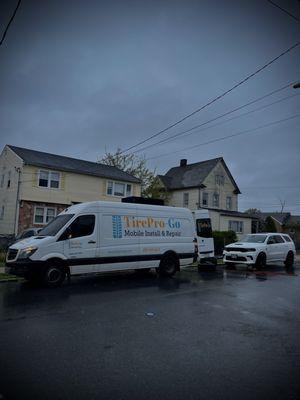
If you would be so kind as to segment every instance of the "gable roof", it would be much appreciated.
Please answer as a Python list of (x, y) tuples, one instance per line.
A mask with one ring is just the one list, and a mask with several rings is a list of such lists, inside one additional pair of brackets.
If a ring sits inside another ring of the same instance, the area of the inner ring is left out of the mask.
[(220, 162), (222, 163), (231, 181), (235, 187), (236, 193), (241, 193), (225, 162), (222, 157), (216, 158), (182, 166), (173, 167), (164, 175), (158, 175), (158, 176), (166, 188), (166, 189), (170, 190), (190, 188), (197, 187), (204, 187), (203, 183), (205, 179), (216, 165)]
[(51, 169), (76, 173), (85, 175), (89, 175), (136, 183), (140, 183), (139, 179), (121, 170), (116, 167), (94, 162), (58, 155), (9, 145), (6, 145), (23, 160), (26, 165), (31, 165), (43, 168)]
[(291, 215), (289, 212), (262, 212), (255, 214), (261, 219), (266, 220), (267, 217), (271, 217), (275, 220), (281, 225), (285, 224)]

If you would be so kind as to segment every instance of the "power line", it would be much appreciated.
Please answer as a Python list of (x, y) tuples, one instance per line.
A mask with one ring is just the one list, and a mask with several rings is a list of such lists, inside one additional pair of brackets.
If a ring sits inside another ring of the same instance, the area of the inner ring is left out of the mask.
[(3, 43), (9, 28), (9, 27), (11, 24), (16, 15), (16, 14), (21, 2), (21, 0), (18, 0), (17, 6), (16, 7), (6, 27), (3, 33), (2, 37), (0, 41), (0, 45), (4, 44)]
[(176, 126), (209, 106), (228, 94), (235, 89), (259, 73), (283, 56), (295, 48), (300, 45), (300, 41), (299, 41), (280, 54), (246, 77), (232, 87), (210, 101), (204, 105), (192, 112), (179, 120), (147, 138), (133, 145), (122, 151), (122, 153), (126, 152), (142, 144)]
[[(294, 114), (296, 115), (279, 120), (268, 123), (252, 129), (250, 129), (233, 134), (214, 139), (191, 146), (175, 151), (172, 152), (172, 155), (179, 152), (192, 149), (195, 149), (202, 146), (220, 141), (226, 140), (226, 139), (246, 134), (265, 128), (276, 124), (296, 118), (300, 117), (300, 114)], [(167, 155), (170, 155), (170, 153), (166, 153), (164, 154), (148, 158), (147, 161), (149, 160), (158, 158), (163, 157)]]
[(278, 8), (282, 11), (289, 15), (289, 16), (293, 18), (299, 22), (300, 22), (300, 19), (294, 15), (292, 14), (288, 11), (277, 4), (270, 0), (266, 0), (274, 6)]
[[(198, 128), (223, 117), (230, 114), (234, 113), (236, 111), (246, 107), (251, 104), (255, 103), (262, 99), (268, 97), (275, 92), (272, 92), (268, 94), (241, 106), (223, 114), (204, 122), (189, 129), (178, 133), (169, 137), (149, 145), (142, 148), (132, 153), (134, 154), (143, 151), (159, 144), (163, 144), (173, 140), (180, 136), (186, 137), (195, 132), (191, 132)], [(300, 95), (300, 92), (280, 99), (268, 104), (242, 114), (233, 117), (225, 120), (213, 125), (204, 128), (199, 130), (199, 132), (221, 125), (228, 122), (242, 117), (261, 110), (286, 100), (293, 97)], [(275, 91), (283, 90), (283, 88)]]

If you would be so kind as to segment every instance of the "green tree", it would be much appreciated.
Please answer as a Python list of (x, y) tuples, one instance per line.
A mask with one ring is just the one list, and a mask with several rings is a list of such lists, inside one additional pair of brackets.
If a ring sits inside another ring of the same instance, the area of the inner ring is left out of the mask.
[(115, 153), (105, 152), (104, 156), (98, 162), (108, 165), (116, 167), (140, 179), (141, 183), (141, 194), (143, 197), (158, 198), (164, 198), (164, 191), (159, 189), (159, 181), (155, 174), (155, 170), (150, 170), (146, 164), (146, 160), (144, 156), (141, 157), (131, 153), (125, 154), (121, 152), (123, 151), (119, 148)]
[(276, 226), (274, 221), (272, 217), (270, 216), (268, 216), (265, 221), (264, 228), (264, 232), (277, 232)]

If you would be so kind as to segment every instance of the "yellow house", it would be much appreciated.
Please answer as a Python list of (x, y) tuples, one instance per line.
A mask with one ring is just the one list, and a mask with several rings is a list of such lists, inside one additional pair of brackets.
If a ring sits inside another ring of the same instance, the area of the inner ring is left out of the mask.
[(6, 145), (0, 156), (0, 235), (16, 234), (29, 227), (42, 227), (69, 205), (84, 202), (97, 200), (118, 201), (127, 196), (141, 196), (141, 183), (139, 179), (115, 167), (93, 162), (57, 155), (14, 146)]

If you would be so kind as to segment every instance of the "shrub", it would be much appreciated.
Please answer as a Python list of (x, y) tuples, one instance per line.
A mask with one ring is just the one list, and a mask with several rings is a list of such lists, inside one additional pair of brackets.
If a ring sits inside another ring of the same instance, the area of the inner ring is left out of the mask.
[(221, 255), (223, 252), (223, 250), (226, 245), (234, 242), (237, 241), (237, 237), (235, 232), (233, 231), (213, 231), (213, 237), (214, 241), (215, 253), (217, 255)]

